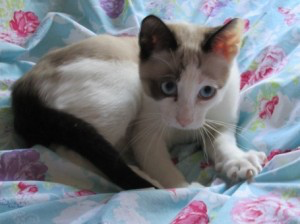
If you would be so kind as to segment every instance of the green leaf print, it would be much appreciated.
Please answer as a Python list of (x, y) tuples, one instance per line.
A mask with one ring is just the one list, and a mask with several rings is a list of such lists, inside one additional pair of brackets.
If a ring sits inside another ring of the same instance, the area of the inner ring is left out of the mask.
[(272, 88), (276, 91), (280, 88), (280, 84), (276, 82), (272, 81), (271, 84)]
[(299, 84), (300, 80), (300, 75), (298, 76), (294, 76), (292, 79), (294, 84), (297, 85)]
[(282, 195), (283, 199), (288, 200), (288, 199), (297, 197), (297, 192), (293, 189), (289, 190), (288, 190), (284, 192), (283, 193)]
[(259, 107), (261, 100), (270, 100), (275, 96), (278, 94), (278, 90), (280, 89), (280, 84), (277, 82), (273, 81), (269, 84), (266, 84), (262, 86), (261, 85), (261, 89), (258, 95), (257, 94), (257, 98), (256, 102), (259, 103), (255, 105)]
[(0, 82), (0, 89), (1, 91), (5, 91), (9, 89), (9, 86), (7, 82), (1, 81)]
[(14, 12), (19, 10), (23, 10), (25, 6), (24, 1), (25, 0), (0, 0), (0, 19), (1, 23), (4, 28), (9, 29), (9, 21), (13, 19)]
[(254, 132), (258, 130), (256, 129), (264, 129), (266, 127), (263, 121), (259, 119), (258, 119), (254, 122), (253, 122), (250, 128), (251, 129), (249, 130)]
[(249, 66), (249, 70), (256, 70), (258, 66), (258, 63), (254, 61), (253, 61), (251, 65)]

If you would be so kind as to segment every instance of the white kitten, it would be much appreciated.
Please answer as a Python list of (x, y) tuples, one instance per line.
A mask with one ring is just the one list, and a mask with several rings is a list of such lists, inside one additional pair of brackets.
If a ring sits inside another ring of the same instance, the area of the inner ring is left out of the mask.
[[(232, 179), (241, 179), (250, 178), (260, 172), (265, 155), (256, 151), (244, 152), (237, 147), (232, 126), (236, 124), (239, 92), (239, 73), (234, 59), (238, 51), (240, 40), (240, 21), (234, 20), (222, 27), (208, 28), (185, 24), (166, 24), (154, 16), (149, 16), (143, 20), (139, 38), (140, 52), (140, 60), (138, 56), (139, 48), (137, 38), (102, 36), (94, 37), (52, 52), (47, 55), (28, 73), (14, 84), (12, 99), (16, 130), (30, 144), (40, 144), (47, 145), (54, 143), (68, 147), (87, 159), (115, 183), (126, 189), (147, 187), (151, 186), (150, 182), (159, 187), (151, 178), (158, 181), (163, 187), (178, 187), (187, 185), (186, 180), (172, 162), (167, 149), (174, 144), (204, 139), (204, 148), (219, 170)], [(133, 172), (119, 157), (119, 153), (130, 142), (137, 161), (141, 167), (149, 176), (146, 181)]]

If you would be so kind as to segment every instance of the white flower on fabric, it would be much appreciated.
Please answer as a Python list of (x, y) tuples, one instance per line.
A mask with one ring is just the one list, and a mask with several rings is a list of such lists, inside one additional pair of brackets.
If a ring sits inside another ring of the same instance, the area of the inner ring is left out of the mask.
[(187, 188), (183, 188), (177, 189), (173, 188), (175, 189), (169, 189), (165, 191), (168, 191), (173, 201), (173, 202), (177, 202), (181, 200), (185, 200), (192, 191), (191, 190)]
[(113, 208), (113, 212), (115, 216), (117, 221), (123, 222), (126, 224), (138, 223), (139, 224), (150, 224), (147, 220), (138, 213), (136, 209), (139, 207), (138, 204), (137, 199), (139, 198), (138, 194), (134, 193), (121, 193), (117, 196), (116, 200), (118, 200), (120, 204), (121, 205), (114, 209)]
[(245, 91), (241, 92), (240, 103), (239, 110), (243, 112), (254, 113), (255, 111), (255, 102), (250, 98), (246, 96), (250, 93), (250, 90), (248, 89)]
[(91, 200), (80, 200), (76, 202), (75, 203), (75, 204), (63, 210), (62, 211), (59, 216), (55, 217), (52, 221), (53, 223), (58, 224), (71, 223), (76, 224), (83, 223), (91, 219), (91, 217), (98, 213), (100, 209), (104, 206), (103, 205)]
[(249, 187), (249, 185), (244, 185), (242, 189), (238, 190), (234, 193), (234, 197), (243, 198), (250, 198), (255, 197), (255, 193), (253, 193)]
[(22, 211), (17, 211), (12, 217), (12, 218), (14, 221), (14, 223), (21, 224), (37, 224), (43, 222), (40, 219), (37, 214), (34, 214), (26, 212), (21, 210)]
[(89, 37), (95, 36), (95, 34), (89, 30), (87, 29), (82, 29), (78, 27), (79, 28), (71, 29), (71, 30), (68, 37), (67, 38), (63, 38), (64, 43), (69, 44), (71, 44), (80, 41)]
[(255, 148), (260, 150), (258, 151), (267, 152), (268, 152), (268, 147), (266, 143), (265, 142), (265, 137), (266, 139), (265, 133), (266, 132), (262, 133), (261, 133), (254, 138), (252, 142), (252, 143), (255, 147)]
[(300, 29), (298, 27), (294, 27), (293, 29), (292, 27), (291, 33), (291, 37), (292, 37), (291, 39), (290, 37), (288, 41), (292, 44), (297, 44), (297, 46), (300, 41)]

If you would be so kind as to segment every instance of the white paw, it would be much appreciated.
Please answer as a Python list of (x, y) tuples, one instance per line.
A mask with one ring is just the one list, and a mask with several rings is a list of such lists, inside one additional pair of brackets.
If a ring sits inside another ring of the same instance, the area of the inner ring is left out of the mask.
[(232, 156), (233, 157), (228, 156), (222, 159), (221, 161), (217, 162), (215, 167), (217, 171), (219, 171), (226, 175), (226, 176), (234, 181), (237, 181), (242, 179), (246, 179), (250, 180), (259, 173), (260, 173), (262, 169), (262, 165), (263, 165), (267, 157), (266, 157), (265, 153), (252, 150), (251, 150), (247, 152), (243, 152), (237, 156), (238, 155)]

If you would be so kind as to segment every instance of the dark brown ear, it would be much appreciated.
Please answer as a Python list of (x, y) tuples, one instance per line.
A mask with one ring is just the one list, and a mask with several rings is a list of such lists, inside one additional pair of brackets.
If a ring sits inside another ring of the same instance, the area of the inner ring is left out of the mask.
[(140, 54), (140, 58), (143, 60), (147, 59), (154, 51), (159, 51), (168, 49), (175, 50), (177, 47), (177, 42), (175, 37), (171, 30), (170, 30), (162, 20), (157, 17), (153, 15), (150, 15), (143, 19), (143, 20), (141, 24), (141, 28), (139, 36)]
[(226, 60), (231, 61), (236, 55), (237, 54), (240, 47), (242, 37), (243, 27), (243, 20), (237, 19), (233, 19), (228, 23), (221, 27), (217, 28), (211, 33), (208, 36), (204, 42), (202, 46), (203, 51), (207, 53), (212, 52), (225, 58)]

